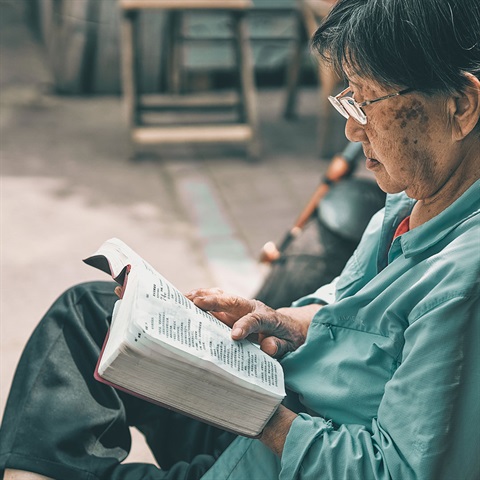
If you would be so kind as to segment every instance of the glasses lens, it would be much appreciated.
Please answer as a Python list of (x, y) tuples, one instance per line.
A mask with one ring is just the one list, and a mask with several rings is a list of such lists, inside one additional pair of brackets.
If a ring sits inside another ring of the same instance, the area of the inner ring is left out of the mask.
[(347, 113), (351, 116), (358, 122), (363, 125), (367, 124), (367, 120), (366, 116), (359, 106), (358, 107), (353, 99), (349, 97), (344, 97), (338, 100)]
[(341, 102), (336, 98), (332, 96), (329, 96), (328, 99), (335, 109), (344, 117), (348, 119), (349, 118), (349, 114), (345, 109)]

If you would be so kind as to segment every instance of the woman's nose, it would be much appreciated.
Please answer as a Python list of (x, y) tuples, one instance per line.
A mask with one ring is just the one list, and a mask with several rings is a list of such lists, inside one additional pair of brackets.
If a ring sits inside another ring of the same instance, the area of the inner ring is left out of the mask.
[(355, 142), (363, 142), (366, 140), (366, 136), (365, 132), (364, 125), (362, 125), (356, 121), (351, 117), (347, 119), (345, 127), (345, 134), (348, 140)]

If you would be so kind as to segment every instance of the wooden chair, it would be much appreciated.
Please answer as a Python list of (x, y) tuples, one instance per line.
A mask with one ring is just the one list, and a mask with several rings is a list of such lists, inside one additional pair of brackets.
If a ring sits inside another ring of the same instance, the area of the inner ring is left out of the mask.
[[(121, 36), (122, 78), (124, 98), (127, 110), (133, 154), (137, 145), (163, 145), (170, 144), (239, 143), (246, 144), (249, 156), (256, 159), (259, 155), (260, 149), (253, 65), (245, 15), (252, 6), (251, 0), (118, 0), (122, 14)], [(183, 14), (191, 11), (207, 11), (224, 12), (230, 15), (232, 21), (234, 50), (239, 81), (238, 91), (233, 94), (208, 93), (181, 94), (182, 45), (181, 20)], [(139, 64), (137, 44), (138, 32), (138, 12), (148, 10), (162, 11), (168, 14), (170, 33), (167, 48), (168, 73), (168, 92), (164, 95), (147, 96), (140, 93), (138, 88), (139, 72)], [(200, 110), (210, 108), (237, 108), (239, 115), (238, 121), (231, 123), (171, 124), (167, 126), (146, 124), (143, 113), (155, 111)]]
[[(287, 93), (284, 114), (286, 118), (294, 118), (303, 57), (310, 41), (321, 21), (329, 12), (337, 0), (298, 0), (298, 28), (292, 60), (289, 66), (287, 78)], [(332, 136), (332, 125), (331, 118), (333, 111), (327, 97), (333, 94), (340, 79), (327, 65), (318, 60), (316, 71), (319, 83), (319, 111), (320, 123), (319, 140), (321, 153), (326, 152), (331, 153), (329, 143)]]

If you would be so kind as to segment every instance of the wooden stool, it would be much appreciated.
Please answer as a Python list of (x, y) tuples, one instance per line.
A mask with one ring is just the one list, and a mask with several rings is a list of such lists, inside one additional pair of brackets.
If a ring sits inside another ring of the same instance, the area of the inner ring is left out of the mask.
[[(336, 0), (298, 0), (298, 30), (292, 60), (289, 66), (287, 80), (287, 93), (284, 114), (286, 118), (294, 118), (295, 112), (303, 55), (308, 46), (310, 40), (313, 36), (321, 21), (325, 17), (336, 2)], [(319, 92), (321, 128), (319, 134), (320, 152), (329, 152), (330, 147), (329, 142), (332, 137), (332, 122), (330, 122), (333, 111), (327, 97), (333, 94), (336, 87), (340, 80), (337, 74), (319, 60), (316, 70), (320, 88)]]
[[(258, 126), (253, 66), (245, 14), (252, 5), (251, 0), (119, 0), (122, 16), (121, 36), (122, 40), (122, 70), (123, 90), (128, 116), (133, 153), (136, 145), (160, 145), (194, 143), (246, 143), (250, 157), (257, 158), (259, 154)], [(238, 91), (233, 95), (217, 94), (180, 94), (180, 22), (182, 13), (193, 10), (224, 12), (231, 14), (237, 67), (240, 81)], [(146, 9), (164, 10), (169, 16), (171, 29), (168, 55), (169, 69), (168, 75), (169, 81), (168, 94), (151, 96), (141, 95), (138, 90), (139, 71), (137, 50), (138, 26), (138, 12)], [(238, 108), (240, 117), (236, 123), (226, 124), (190, 124), (146, 125), (142, 117), (143, 113), (155, 111), (195, 110), (210, 108)]]

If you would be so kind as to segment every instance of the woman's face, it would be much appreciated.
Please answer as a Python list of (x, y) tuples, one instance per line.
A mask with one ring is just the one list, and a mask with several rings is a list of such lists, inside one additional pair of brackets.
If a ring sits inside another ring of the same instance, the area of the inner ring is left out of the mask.
[[(415, 91), (404, 95), (390, 98), (362, 108), (367, 116), (367, 125), (361, 125), (351, 118), (347, 120), (346, 135), (351, 141), (362, 142), (365, 155), (367, 158), (366, 167), (373, 172), (381, 189), (388, 193), (406, 192), (409, 197), (419, 200), (431, 197), (440, 189), (450, 177), (460, 159), (456, 158), (455, 147), (447, 118), (445, 102), (440, 96), (427, 97)], [(366, 100), (371, 100), (394, 92), (369, 81), (353, 78), (350, 83), (354, 98), (359, 103)]]

